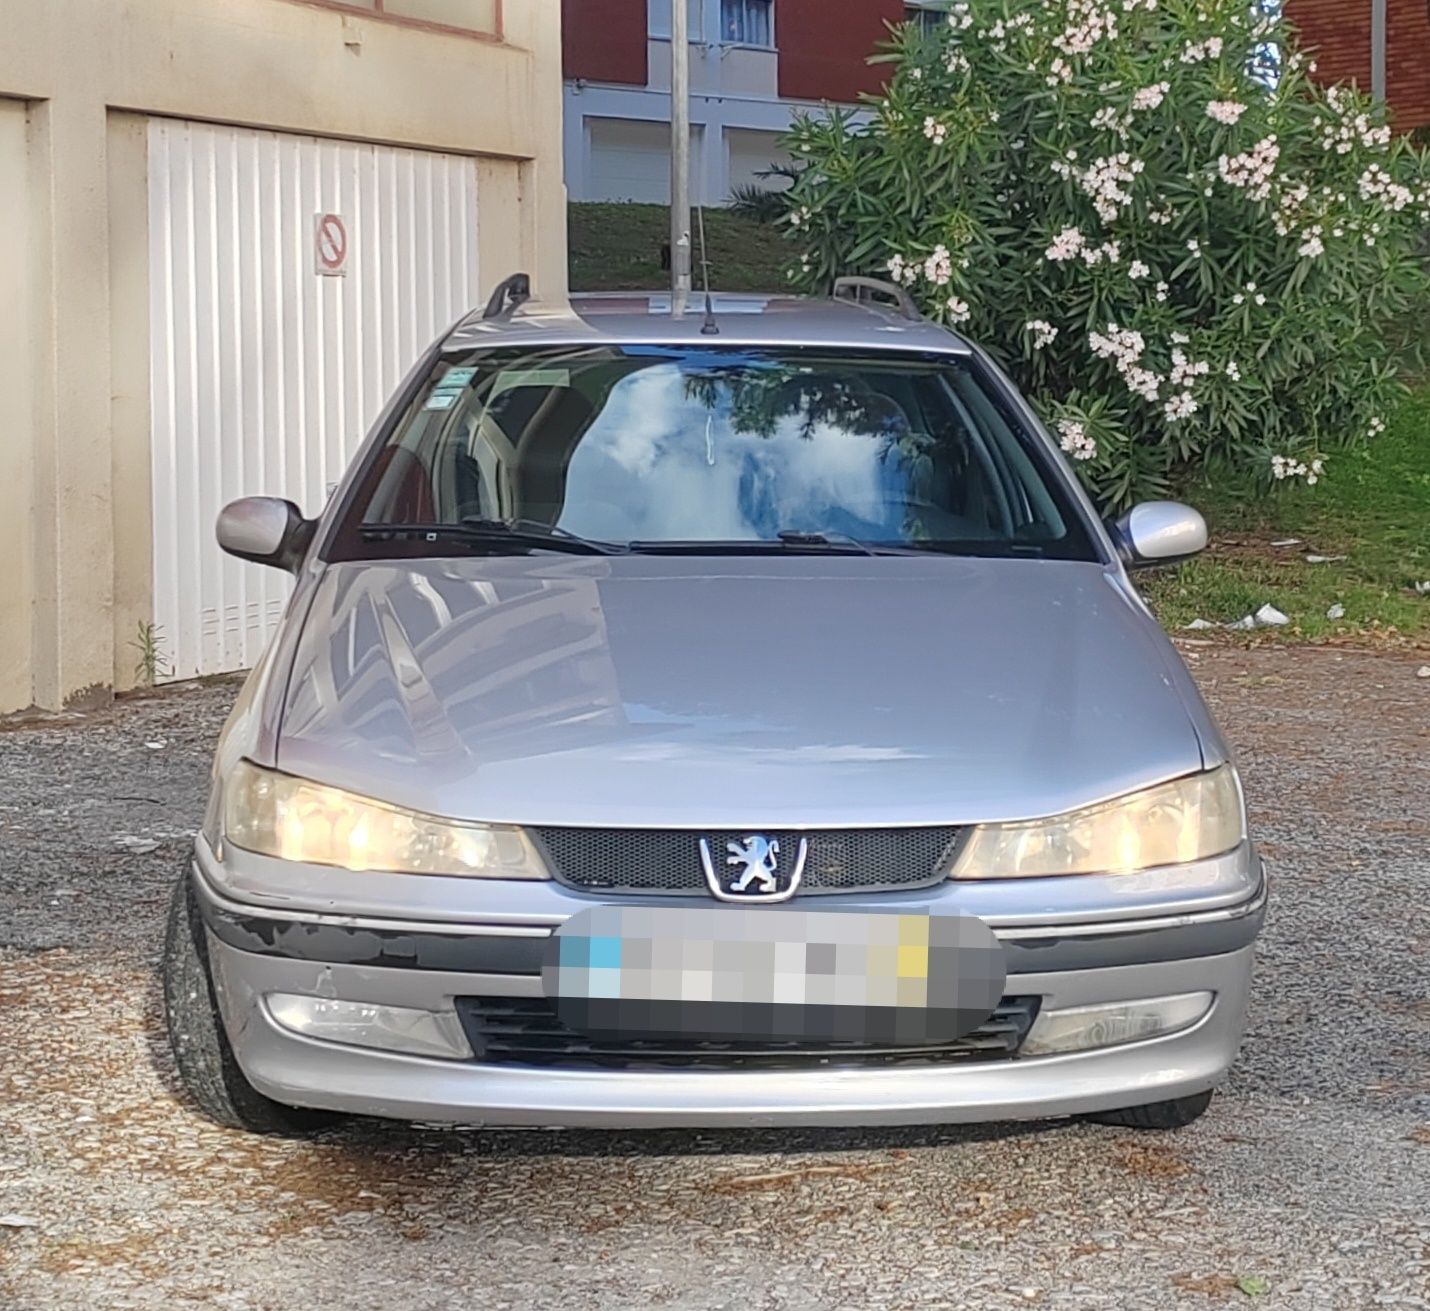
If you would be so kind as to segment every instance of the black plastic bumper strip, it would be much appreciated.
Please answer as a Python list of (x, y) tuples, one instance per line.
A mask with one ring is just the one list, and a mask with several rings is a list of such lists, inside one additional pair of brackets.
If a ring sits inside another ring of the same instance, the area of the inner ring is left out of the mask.
[[(368, 928), (277, 918), (256, 907), (240, 912), (214, 901), (201, 877), (194, 880), (202, 915), (210, 931), (224, 944), (246, 952), (314, 962), (488, 974), (539, 975), (546, 938)], [(1167, 962), (1232, 953), (1250, 944), (1261, 930), (1265, 905), (1241, 917), (1136, 931), (1121, 930), (1100, 935), (1003, 939), (1009, 974), (1050, 973)]]

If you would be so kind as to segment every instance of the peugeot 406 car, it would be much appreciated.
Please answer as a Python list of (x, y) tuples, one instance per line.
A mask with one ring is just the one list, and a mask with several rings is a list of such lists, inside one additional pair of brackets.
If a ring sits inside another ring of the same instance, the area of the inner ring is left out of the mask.
[(1134, 590), (1128, 570), (1197, 552), (1207, 533), (1195, 510), (1156, 502), (1105, 525), (1035, 415), (984, 350), (923, 319), (895, 288), (842, 278), (829, 299), (724, 296), (676, 313), (668, 296), (621, 293), (542, 305), (517, 277), (420, 359), (316, 521), (286, 501), (248, 498), (223, 511), (217, 538), (230, 554), (292, 571), (297, 583), (275, 638), (243, 689), (217, 749), (211, 804), (174, 898), (164, 963), (168, 1021), (179, 1070), (200, 1107), (222, 1122), (264, 1132), (302, 1131), (336, 1112), (505, 1126), (862, 1125), (1078, 1115), (1148, 1129), (1182, 1126), (1201, 1114), (1237, 1051), (1266, 894), (1232, 757), (1183, 665)]

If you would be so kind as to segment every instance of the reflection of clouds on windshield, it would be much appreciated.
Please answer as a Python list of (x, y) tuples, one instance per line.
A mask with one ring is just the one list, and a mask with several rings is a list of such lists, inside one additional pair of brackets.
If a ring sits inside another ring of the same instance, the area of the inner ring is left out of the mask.
[(715, 410), (687, 393), (684, 376), (676, 365), (650, 366), (620, 381), (571, 457), (561, 527), (585, 536), (617, 540), (730, 539), (771, 538), (780, 528), (853, 532), (871, 525), (899, 528), (886, 520), (901, 510), (902, 497), (886, 485), (903, 483), (898, 461), (882, 462), (883, 437), (821, 421), (810, 428), (803, 412), (780, 417), (770, 438), (733, 428), (724, 405), (725, 387)]
[(679, 371), (671, 367), (644, 369), (621, 380), (611, 391), (603, 409), (583, 439), (571, 462), (572, 477), (577, 477), (587, 459), (599, 451), (602, 457), (639, 478), (650, 473), (661, 450), (661, 440), (685, 423), (683, 383)]
[(885, 443), (880, 436), (823, 422), (814, 425), (807, 439), (803, 434), (807, 419), (799, 413), (781, 419), (777, 428), (780, 481), (776, 482), (775, 501), (781, 513), (778, 528), (813, 530), (836, 527), (827, 521), (830, 507), (842, 507), (868, 521), (883, 523), (888, 484), (901, 482), (895, 461), (891, 467), (879, 458)]

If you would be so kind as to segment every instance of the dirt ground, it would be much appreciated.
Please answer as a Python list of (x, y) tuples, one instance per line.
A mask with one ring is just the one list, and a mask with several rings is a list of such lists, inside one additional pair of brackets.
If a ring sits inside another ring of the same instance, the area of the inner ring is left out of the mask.
[(1274, 882), (1243, 1057), (1207, 1116), (1182, 1134), (1156, 1137), (1068, 1122), (860, 1132), (489, 1133), (360, 1122), (316, 1143), (259, 1140), (209, 1125), (178, 1094), (164, 1041), (154, 972), (167, 893), (202, 810), (210, 750), (235, 686), (181, 688), (88, 716), (0, 730), (0, 1309), (13, 1310), (209, 1307), (252, 1309), (637, 1308), (833, 1311), (842, 1308), (1335, 1308), (1430, 1308), (1430, 679), (1415, 676), (1424, 655), (1187, 646), (1184, 651), (1237, 750)]

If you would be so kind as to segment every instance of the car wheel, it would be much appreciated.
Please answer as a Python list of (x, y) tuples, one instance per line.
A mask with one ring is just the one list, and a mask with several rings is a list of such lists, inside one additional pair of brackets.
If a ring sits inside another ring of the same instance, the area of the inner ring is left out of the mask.
[(1147, 1130), (1173, 1130), (1185, 1127), (1196, 1120), (1206, 1111), (1213, 1097), (1213, 1090), (1207, 1091), (1190, 1096), (1136, 1106), (1092, 1113), (1083, 1118), (1101, 1124)]
[(220, 1018), (209, 965), (206, 933), (192, 887), (192, 873), (186, 868), (175, 888), (170, 906), (162, 965), (162, 979), (168, 1036), (179, 1075), (188, 1093), (206, 1115), (222, 1125), (268, 1135), (304, 1136), (335, 1124), (342, 1118), (333, 1113), (286, 1106), (259, 1093), (242, 1073)]

